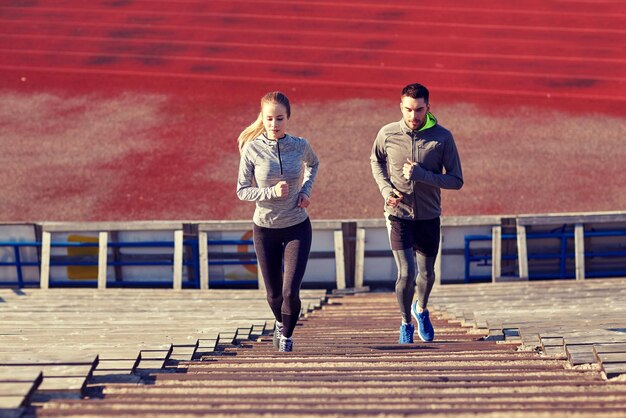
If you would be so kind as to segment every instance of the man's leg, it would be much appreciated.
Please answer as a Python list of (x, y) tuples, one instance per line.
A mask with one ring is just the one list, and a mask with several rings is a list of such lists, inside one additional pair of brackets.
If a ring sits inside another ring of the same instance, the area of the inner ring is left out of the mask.
[(395, 288), (395, 292), (402, 317), (404, 323), (411, 323), (411, 306), (415, 292), (415, 287), (416, 267), (414, 251), (410, 248), (402, 250), (392, 250), (397, 266), (398, 272)]
[(419, 337), (423, 341), (428, 342), (434, 340), (434, 329), (430, 320), (429, 313), (427, 306), (428, 301), (435, 279), (434, 267), (436, 256), (429, 257), (417, 252), (416, 257), (419, 272), (417, 282), (417, 299), (412, 306), (412, 314), (415, 318), (417, 322), (417, 329)]
[(395, 289), (398, 303), (402, 316), (402, 321), (399, 331), (399, 343), (404, 344), (409, 343), (413, 343), (414, 327), (411, 323), (411, 305), (415, 292), (415, 280), (417, 270), (413, 248), (414, 234), (413, 235), (414, 222), (402, 220), (389, 216), (386, 220), (392, 252), (397, 265), (398, 273)]
[(428, 257), (416, 251), (416, 257), (418, 269), (417, 286), (417, 294), (418, 312), (421, 312), (427, 308), (427, 303), (435, 281), (435, 266), (436, 256)]

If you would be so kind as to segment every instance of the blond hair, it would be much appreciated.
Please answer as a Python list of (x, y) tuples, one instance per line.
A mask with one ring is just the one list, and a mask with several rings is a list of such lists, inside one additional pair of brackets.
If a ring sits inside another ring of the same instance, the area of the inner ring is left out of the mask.
[(284, 93), (277, 91), (267, 93), (267, 94), (262, 97), (260, 105), (261, 109), (257, 118), (254, 122), (242, 131), (237, 140), (239, 151), (241, 152), (246, 143), (256, 138), (264, 132), (262, 109), (265, 103), (270, 103), (281, 104), (286, 108), (287, 118), (290, 118), (290, 112), (291, 112), (289, 99), (287, 97)]

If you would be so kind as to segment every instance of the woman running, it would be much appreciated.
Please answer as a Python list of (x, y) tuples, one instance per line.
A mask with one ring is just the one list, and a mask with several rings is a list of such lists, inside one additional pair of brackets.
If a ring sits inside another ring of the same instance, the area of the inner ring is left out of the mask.
[(280, 351), (288, 352), (293, 350), (292, 335), (300, 315), (301, 305), (299, 293), (310, 251), (312, 235), (311, 225), (306, 209), (310, 204), (311, 193), (319, 164), (318, 159), (307, 140), (287, 134), (286, 129), (291, 113), (289, 100), (282, 92), (270, 92), (261, 98), (261, 110), (256, 121), (244, 130), (237, 139), (241, 155), (238, 178), (237, 194), (239, 199), (257, 202), (253, 218), (253, 239), (255, 250), (267, 292), (267, 300), (276, 320), (274, 335), (274, 346)]

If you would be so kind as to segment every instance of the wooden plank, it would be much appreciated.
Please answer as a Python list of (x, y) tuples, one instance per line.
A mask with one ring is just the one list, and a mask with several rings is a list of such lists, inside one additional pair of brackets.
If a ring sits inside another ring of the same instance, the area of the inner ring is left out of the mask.
[(49, 232), (83, 232), (87, 231), (91, 232), (114, 231), (157, 231), (182, 230), (183, 226), (182, 222), (158, 221), (125, 221), (121, 222), (46, 222), (42, 223), (42, 230)]
[(596, 357), (593, 351), (593, 347), (589, 345), (566, 345), (565, 350), (570, 364), (574, 366), (583, 364), (587, 364), (596, 363), (597, 361)]
[[(202, 222), (198, 224), (198, 231), (212, 232), (215, 231), (245, 231), (253, 229), (253, 223), (250, 221), (208, 221), (206, 222)], [(313, 230), (336, 230), (342, 228), (342, 221), (316, 220), (312, 220), (311, 222)]]
[(42, 377), (42, 373), (40, 367), (38, 370), (30, 369), (26, 369), (9, 366), (0, 366), (0, 382), (33, 382), (38, 380)]
[(522, 342), (523, 345), (529, 347), (540, 347), (541, 345), (541, 340), (539, 336), (539, 334), (533, 333), (527, 333), (522, 331), (524, 330), (520, 330), (520, 334)]
[(613, 363), (626, 363), (626, 353), (600, 353), (596, 356), (600, 361), (602, 364)]
[(219, 345), (223, 345), (225, 344), (229, 345), (234, 344), (236, 343), (235, 339), (236, 337), (236, 331), (223, 331), (225, 332), (220, 332), (217, 339)]
[(626, 344), (622, 343), (616, 343), (614, 344), (594, 344), (593, 347), (594, 352), (598, 354), (607, 353), (626, 353)]
[(169, 343), (169, 348), (166, 350), (141, 350), (140, 355), (140, 360), (159, 360), (163, 359), (164, 360), (168, 359), (171, 354), (173, 350), (173, 345)]
[(145, 360), (141, 360), (135, 369), (136, 372), (145, 372), (146, 370), (150, 370), (161, 369), (165, 366), (166, 360), (160, 359), (147, 359)]
[(198, 345), (196, 349), (196, 355), (200, 355), (199, 356), (213, 352), (217, 347), (218, 339), (216, 338), (212, 338), (214, 339), (199, 339), (198, 341)]
[[(168, 359), (179, 361), (189, 361), (193, 359), (197, 346), (197, 344), (193, 345), (174, 345), (172, 353)], [(142, 367), (144, 366), (139, 366)]]
[(45, 377), (41, 385), (39, 386), (38, 391), (47, 392), (74, 392), (83, 395), (88, 380), (88, 376), (74, 376), (72, 377)]
[(14, 368), (16, 374), (20, 374), (29, 372), (34, 373), (43, 373), (44, 379), (51, 377), (74, 377), (87, 376), (95, 368), (96, 364), (65, 364), (61, 363), (55, 364), (40, 364), (34, 363), (32, 364), (18, 364), (11, 366), (3, 366), (3, 368)]
[(566, 344), (589, 344), (589, 345), (605, 343), (622, 343), (626, 342), (626, 335), (617, 335), (619, 334), (611, 335), (602, 335), (598, 334), (598, 335), (579, 337), (565, 337)]
[(602, 369), (605, 373), (608, 379), (610, 379), (618, 377), (622, 375), (626, 375), (626, 363), (610, 363), (606, 364), (602, 364)]
[(128, 373), (132, 372), (139, 363), (139, 355), (136, 359), (110, 359), (112, 360), (101, 359), (94, 373), (97, 372), (101, 373), (105, 371), (127, 371)]
[[(252, 338), (253, 325), (262, 331), (266, 325), (264, 318), (271, 318), (264, 295), (255, 290), (243, 291), (221, 291), (202, 292), (183, 290), (174, 293), (163, 289), (155, 290), (105, 289), (98, 291), (91, 289), (52, 289), (43, 291), (27, 289), (21, 298), (11, 300), (15, 305), (6, 310), (0, 309), (1, 322), (0, 329), (11, 335), (3, 336), (0, 348), (0, 363), (51, 363), (55, 362), (76, 363), (87, 353), (99, 354), (103, 363), (91, 371), (91, 375), (113, 379), (117, 376), (128, 376), (139, 353), (140, 344), (132, 341), (157, 342), (172, 341), (174, 348), (173, 354), (185, 360), (195, 356), (192, 344), (203, 338), (212, 337), (228, 329), (247, 328), (243, 336), (240, 330), (237, 338)], [(82, 390), (82, 376), (60, 376), (56, 381), (48, 381), (43, 389), (57, 392)], [(148, 357), (142, 352), (143, 361), (135, 366), (143, 370), (156, 369), (164, 365), (168, 358), (164, 355)], [(325, 290), (302, 290), (303, 306), (318, 306), (325, 297)], [(244, 312), (231, 315), (232, 307), (240, 303), (249, 307)], [(223, 342), (229, 333), (223, 333)], [(63, 384), (61, 377), (69, 379)], [(225, 320), (216, 316), (223, 315)]]
[(0, 382), (0, 393), (13, 394), (17, 394), (14, 392), (9, 392), (9, 387), (21, 390), (27, 387), (31, 388), (29, 389), (28, 396), (36, 389), (42, 391), (76, 391), (82, 394), (84, 390), (87, 380), (91, 375), (97, 363), (97, 356), (91, 364), (74, 364), (34, 362), (31, 364), (15, 364), (10, 366), (5, 363), (3, 369), (15, 368), (16, 374), (21, 374), (29, 372), (39, 373), (43, 375), (43, 380), (31, 382)]
[(23, 407), (25, 402), (25, 398), (21, 396), (17, 396), (7, 395), (0, 394), (0, 418), (20, 418), (23, 414)]
[(253, 225), (252, 221), (213, 221), (209, 222), (203, 222), (198, 225), (198, 232), (225, 231), (247, 231), (252, 229)]
[(585, 256), (584, 233), (584, 226), (581, 222), (575, 225), (575, 274), (576, 280), (585, 280)]
[(0, 408), (15, 408), (28, 405), (32, 396), (42, 383), (43, 379), (43, 373), (39, 370), (25, 370), (9, 367), (2, 367), (0, 370)]
[(341, 230), (343, 222), (341, 221), (314, 220), (312, 221), (311, 222), (313, 231), (314, 230)]
[(564, 347), (564, 341), (563, 337), (557, 337), (559, 336), (551, 337), (545, 337), (542, 335), (540, 335), (540, 339), (542, 348), (551, 347), (555, 346)]
[(26, 397), (32, 390), (33, 382), (0, 382), (0, 393), (4, 396), (19, 396)]
[(245, 340), (249, 340), (252, 332), (252, 326), (247, 326), (245, 327), (238, 327), (236, 331), (236, 340), (239, 341)]
[[(500, 225), (501, 223), (502, 216), (496, 215), (487, 215), (483, 216), (441, 216), (441, 227), (467, 226), (487, 226)], [(386, 228), (386, 221), (383, 217), (379, 218), (358, 219), (357, 222), (359, 227), (366, 228)]]
[(517, 220), (518, 224), (527, 226), (532, 225), (557, 225), (566, 224), (589, 223), (612, 222), (626, 222), (626, 212), (622, 211), (608, 211), (606, 212), (584, 213), (566, 213), (552, 214), (530, 215), (518, 215)]

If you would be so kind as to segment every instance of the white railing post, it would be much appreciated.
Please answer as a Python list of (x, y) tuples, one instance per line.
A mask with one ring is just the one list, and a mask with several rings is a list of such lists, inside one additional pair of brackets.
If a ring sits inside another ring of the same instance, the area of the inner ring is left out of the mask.
[(585, 255), (584, 232), (584, 225), (581, 223), (577, 223), (575, 226), (575, 260), (576, 280), (585, 280)]
[(174, 231), (174, 245), (173, 280), (173, 290), (182, 290), (182, 278), (183, 256), (183, 230), (179, 229)]
[(41, 289), (48, 289), (49, 287), (50, 270), (51, 242), (51, 233), (44, 230), (42, 233), (42, 241), (41, 260), (40, 281), (40, 285)]
[(335, 262), (336, 266), (336, 281), (337, 289), (345, 289), (346, 287), (345, 269), (344, 262), (344, 255), (343, 232), (340, 230), (334, 231)]
[(502, 226), (493, 226), (492, 229), (492, 282), (494, 283), (501, 277), (502, 273), (501, 263), (502, 245), (501, 232), (502, 234)]
[(99, 241), (98, 264), (98, 275), (97, 282), (98, 280), (97, 289), (105, 289), (107, 284), (107, 268), (108, 246), (108, 232), (99, 232), (99, 236), (98, 243)]
[(209, 290), (209, 277), (208, 254), (208, 233), (205, 231), (199, 231), (198, 237), (199, 249), (199, 256), (200, 284), (200, 290)]
[(520, 279), (528, 280), (529, 277), (528, 262), (527, 241), (526, 236), (526, 227), (523, 225), (517, 225), (517, 245), (518, 255), (519, 275)]
[(357, 228), (356, 235), (355, 258), (355, 288), (359, 288), (363, 287), (364, 283), (364, 273), (365, 251), (365, 228)]

